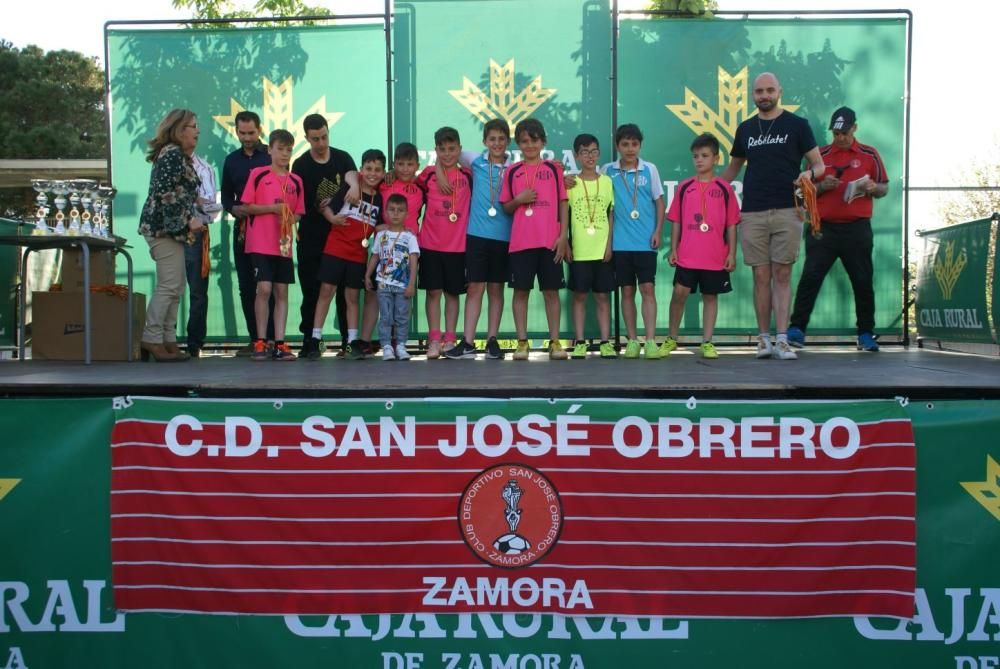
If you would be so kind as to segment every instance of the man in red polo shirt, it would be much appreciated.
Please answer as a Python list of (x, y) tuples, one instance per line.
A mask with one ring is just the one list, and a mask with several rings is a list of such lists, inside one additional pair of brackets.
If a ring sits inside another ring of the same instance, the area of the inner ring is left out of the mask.
[(788, 335), (789, 344), (801, 349), (805, 344), (805, 334), (816, 299), (826, 275), (837, 259), (841, 261), (851, 282), (855, 300), (858, 350), (875, 352), (879, 348), (874, 336), (873, 241), (871, 218), (874, 198), (885, 197), (888, 187), (888, 179), (882, 159), (876, 149), (856, 141), (856, 113), (846, 106), (834, 111), (829, 127), (834, 141), (820, 149), (825, 168), (824, 178), (817, 184), (819, 213), (822, 221), (820, 238), (805, 235), (805, 262), (797, 289)]

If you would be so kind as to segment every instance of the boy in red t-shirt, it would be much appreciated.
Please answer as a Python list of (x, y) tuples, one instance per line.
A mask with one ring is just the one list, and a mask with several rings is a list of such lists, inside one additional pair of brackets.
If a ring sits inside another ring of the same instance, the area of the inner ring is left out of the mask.
[(735, 267), (736, 229), (741, 213), (730, 183), (715, 176), (714, 168), (717, 163), (720, 148), (718, 140), (712, 134), (706, 133), (697, 137), (690, 146), (696, 175), (679, 183), (667, 215), (671, 223), (671, 250), (668, 261), (675, 267), (674, 286), (669, 312), (669, 336), (660, 350), (667, 355), (677, 348), (677, 338), (686, 300), (691, 293), (701, 290), (703, 307), (703, 341), (699, 349), (705, 359), (715, 359), (719, 356), (711, 341), (718, 312), (718, 295), (732, 291), (730, 273)]
[(550, 338), (548, 351), (550, 359), (568, 359), (559, 337), (561, 304), (558, 291), (566, 286), (562, 262), (570, 259), (568, 236), (568, 205), (562, 168), (551, 160), (543, 160), (541, 156), (546, 140), (545, 128), (538, 120), (531, 118), (518, 122), (513, 136), (522, 154), (523, 160), (511, 165), (504, 175), (500, 198), (504, 211), (513, 216), (510, 239), (510, 260), (511, 286), (514, 290), (512, 308), (518, 340), (513, 359), (526, 360), (529, 356), (527, 333), (528, 298), (536, 280), (543, 295)]
[[(359, 337), (359, 294), (365, 285), (365, 269), (368, 258), (369, 239), (381, 220), (382, 199), (378, 189), (384, 177), (386, 158), (380, 149), (368, 149), (362, 156), (359, 174), (361, 197), (357, 205), (345, 202), (340, 212), (334, 212), (328, 207), (323, 210), (323, 217), (332, 224), (324, 247), (318, 275), (321, 285), (313, 325), (312, 338), (319, 340), (322, 336), (322, 329), (331, 302), (339, 287), (344, 292), (347, 309), (348, 348), (345, 355), (350, 359), (364, 359), (366, 345)], [(366, 295), (363, 325), (367, 333), (373, 329), (377, 315), (377, 300), (373, 292), (370, 298)], [(314, 357), (310, 350), (310, 359), (320, 359), (318, 346)]]
[(444, 351), (455, 345), (460, 296), (466, 289), (465, 254), (466, 236), (472, 189), (472, 178), (470, 170), (459, 165), (461, 146), (458, 130), (442, 126), (434, 135), (437, 164), (443, 172), (451, 192), (445, 194), (438, 185), (436, 165), (427, 165), (416, 181), (426, 192), (426, 206), (418, 238), (421, 255), (419, 266), (419, 288), (426, 291), (425, 303), (428, 332), (427, 359), (438, 359), (442, 352), (442, 335), (440, 328), (442, 293), (445, 305)]
[[(288, 284), (295, 283), (294, 264), (291, 256), (296, 222), (305, 212), (303, 184), (299, 176), (291, 173), (289, 167), (295, 139), (287, 130), (279, 129), (271, 132), (269, 139), (270, 167), (257, 167), (251, 171), (241, 198), (244, 209), (249, 217), (246, 232), (245, 250), (251, 259), (256, 283), (255, 314), (257, 333), (266, 333), (269, 317), (273, 322), (276, 343), (271, 358), (281, 361), (294, 361), (295, 356), (284, 340), (288, 309)], [(265, 361), (269, 357), (264, 338), (254, 341), (251, 359), (255, 361)], [(273, 317), (269, 304), (273, 292), (274, 299)]]

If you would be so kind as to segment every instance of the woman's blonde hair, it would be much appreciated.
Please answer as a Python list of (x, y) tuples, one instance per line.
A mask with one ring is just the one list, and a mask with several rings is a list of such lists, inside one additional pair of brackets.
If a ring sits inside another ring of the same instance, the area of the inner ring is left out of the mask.
[(155, 136), (147, 142), (150, 147), (146, 158), (148, 162), (154, 162), (161, 150), (168, 144), (180, 144), (180, 134), (186, 125), (192, 121), (196, 116), (194, 112), (188, 109), (176, 108), (169, 111), (159, 124)]

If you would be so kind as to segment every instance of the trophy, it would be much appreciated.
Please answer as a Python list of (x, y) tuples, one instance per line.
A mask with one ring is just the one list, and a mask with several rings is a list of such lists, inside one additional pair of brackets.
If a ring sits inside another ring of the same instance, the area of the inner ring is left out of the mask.
[[(79, 207), (81, 204), (81, 194), (85, 194), (88, 190), (95, 182), (91, 180), (82, 179), (68, 181), (68, 185), (71, 191), (70, 196), (70, 203), (72, 207), (70, 214), (70, 222), (68, 232), (71, 235), (87, 234), (83, 230), (81, 223), (81, 214)], [(90, 213), (84, 209), (84, 220), (89, 228)]]
[(98, 185), (96, 181), (92, 181), (84, 187), (81, 197), (81, 203), (83, 207), (83, 214), (82, 212), (83, 223), (81, 229), (82, 234), (90, 236), (97, 236), (96, 223), (96, 214), (95, 201)]
[(97, 189), (97, 201), (95, 205), (95, 211), (100, 219), (98, 227), (98, 235), (107, 238), (112, 238), (109, 222), (110, 201), (115, 197), (117, 190), (110, 184), (101, 184)]
[(48, 198), (45, 192), (51, 188), (49, 180), (43, 179), (32, 179), (31, 182), (33, 188), (38, 194), (35, 199), (38, 206), (36, 213), (36, 223), (31, 235), (46, 235), (50, 232), (46, 220), (48, 212)]
[(66, 229), (63, 222), (65, 218), (64, 210), (67, 204), (66, 195), (69, 194), (70, 190), (67, 182), (62, 180), (55, 180), (50, 183), (50, 189), (55, 196), (55, 204), (57, 211), (55, 218), (56, 224), (53, 233), (61, 235), (66, 233)]

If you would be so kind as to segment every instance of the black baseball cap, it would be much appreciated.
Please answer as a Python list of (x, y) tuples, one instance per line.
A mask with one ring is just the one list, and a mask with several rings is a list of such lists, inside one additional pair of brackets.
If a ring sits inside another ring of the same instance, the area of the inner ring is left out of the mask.
[(829, 127), (830, 130), (839, 131), (847, 131), (856, 124), (856, 115), (853, 110), (845, 106), (838, 109), (832, 115)]

